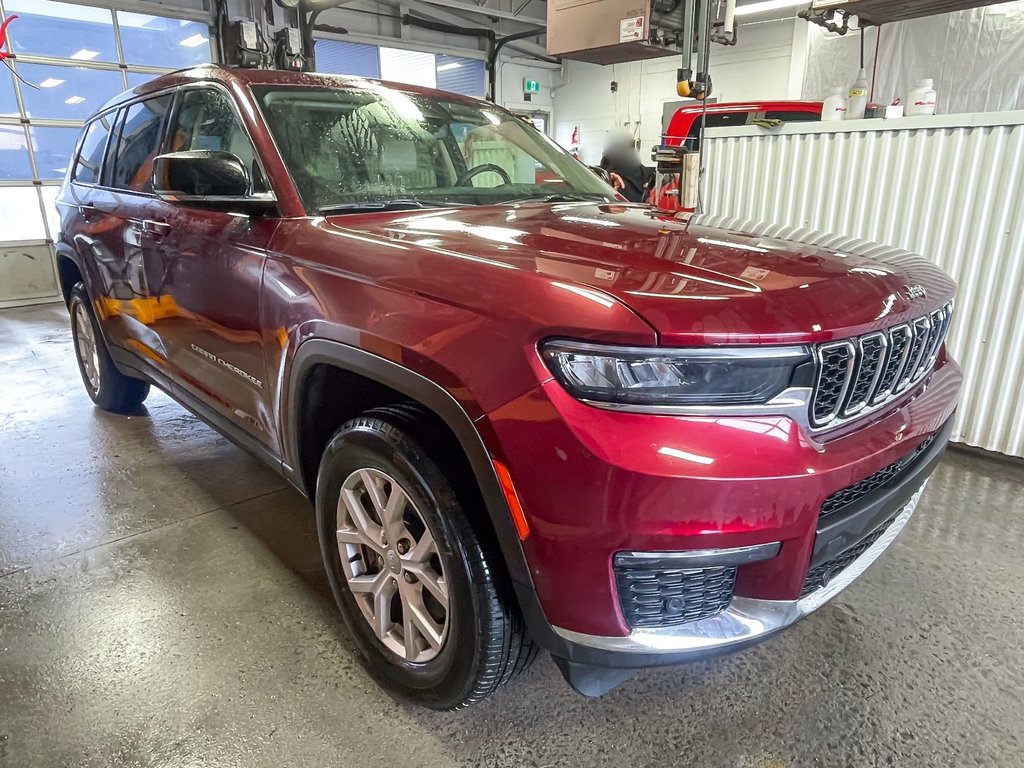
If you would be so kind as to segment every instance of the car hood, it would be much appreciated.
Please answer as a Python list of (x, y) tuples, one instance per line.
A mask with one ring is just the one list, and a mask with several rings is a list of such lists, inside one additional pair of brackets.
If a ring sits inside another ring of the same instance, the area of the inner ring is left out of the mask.
[(676, 217), (640, 206), (590, 203), (532, 204), (436, 210), (403, 214), (331, 217), (329, 225), (465, 259), (482, 259), (604, 293), (631, 308), (651, 325), (665, 344), (819, 342), (864, 333), (923, 315), (947, 302), (955, 289), (949, 277), (925, 259), (902, 250), (823, 233), (702, 216)]

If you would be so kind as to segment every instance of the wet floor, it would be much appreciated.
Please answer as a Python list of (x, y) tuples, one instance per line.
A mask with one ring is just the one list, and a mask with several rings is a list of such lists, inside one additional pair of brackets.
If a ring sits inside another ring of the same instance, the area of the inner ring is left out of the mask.
[(1013, 766), (1024, 763), (1024, 464), (949, 452), (906, 532), (864, 578), (824, 609), (783, 635), (743, 654), (690, 667), (646, 672), (600, 700), (584, 700), (570, 691), (546, 657), (522, 678), (469, 712), (438, 714), (395, 703), (363, 673), (331, 600), (319, 562), (310, 506), (274, 474), (155, 391), (137, 417), (119, 417), (94, 410), (77, 377), (63, 306), (0, 311), (0, 768), (148, 766), (515, 766), (721, 766), (775, 768), (794, 766)]

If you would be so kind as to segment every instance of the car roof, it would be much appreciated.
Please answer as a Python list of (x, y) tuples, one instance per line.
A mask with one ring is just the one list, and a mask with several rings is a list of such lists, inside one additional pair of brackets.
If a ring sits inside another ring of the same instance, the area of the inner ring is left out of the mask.
[(218, 82), (226, 86), (274, 85), (319, 87), (324, 88), (369, 89), (381, 86), (404, 92), (475, 105), (484, 105), (493, 108), (493, 104), (469, 97), (445, 91), (400, 83), (346, 75), (226, 67), (213, 64), (205, 64), (164, 74), (110, 99), (96, 112), (99, 113), (141, 96), (168, 88), (198, 82)]

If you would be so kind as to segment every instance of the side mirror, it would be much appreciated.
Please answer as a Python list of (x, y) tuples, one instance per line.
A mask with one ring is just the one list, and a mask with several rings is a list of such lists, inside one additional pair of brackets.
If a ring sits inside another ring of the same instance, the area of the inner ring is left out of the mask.
[(600, 166), (588, 166), (592, 172), (593, 172), (600, 178), (607, 183), (611, 183), (610, 177), (608, 171)]
[(251, 194), (249, 174), (241, 160), (234, 154), (222, 151), (194, 150), (164, 154), (155, 158), (153, 170), (153, 190), (161, 199), (183, 204), (244, 213), (265, 213), (276, 208), (276, 200), (272, 193), (257, 195)]

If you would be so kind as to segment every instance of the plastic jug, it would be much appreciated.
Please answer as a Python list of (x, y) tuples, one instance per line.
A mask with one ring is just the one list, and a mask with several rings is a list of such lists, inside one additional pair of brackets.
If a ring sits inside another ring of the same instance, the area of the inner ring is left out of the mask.
[(937, 93), (934, 88), (934, 81), (931, 79), (922, 79), (910, 93), (906, 107), (906, 116), (925, 115), (934, 115), (936, 108)]
[(848, 111), (849, 103), (845, 90), (841, 85), (832, 87), (829, 95), (824, 102), (822, 114), (822, 122), (840, 121), (845, 119)]
[(849, 101), (848, 110), (845, 119), (850, 120), (863, 119), (865, 115), (869, 92), (869, 86), (866, 71), (863, 67), (859, 72), (857, 78), (849, 90)]

